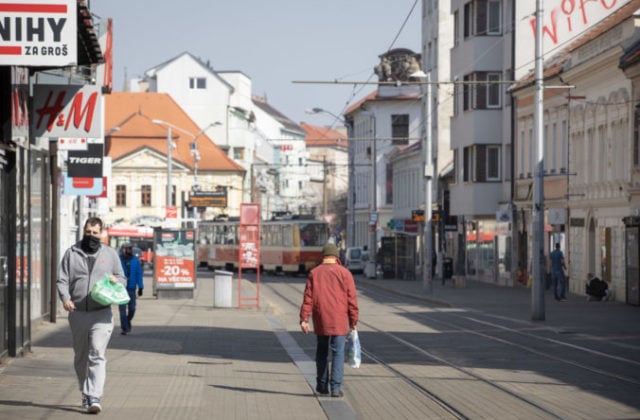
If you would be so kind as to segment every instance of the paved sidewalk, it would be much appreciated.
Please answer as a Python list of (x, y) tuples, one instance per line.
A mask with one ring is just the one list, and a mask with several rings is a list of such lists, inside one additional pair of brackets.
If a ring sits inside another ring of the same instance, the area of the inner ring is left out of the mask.
[(424, 293), (422, 280), (368, 279), (363, 276), (356, 276), (357, 282), (423, 300), (444, 305), (467, 308), (499, 316), (534, 322), (540, 325), (555, 329), (562, 333), (584, 333), (617, 335), (621, 334), (638, 335), (637, 339), (640, 344), (640, 307), (614, 301), (590, 302), (583, 296), (569, 293), (567, 301), (556, 301), (550, 289), (545, 292), (544, 307), (545, 321), (532, 321), (533, 306), (531, 289), (523, 286), (507, 287), (479, 281), (467, 280), (463, 288), (455, 288), (452, 281), (448, 280), (444, 285), (437, 281), (432, 282), (433, 289), (431, 293)]
[[(262, 419), (327, 419), (324, 411), (304, 377), (285, 351), (264, 314), (257, 309), (213, 308), (213, 282), (210, 278), (199, 281), (194, 299), (158, 300), (146, 294), (139, 301), (131, 335), (120, 335), (119, 320), (114, 306), (116, 325), (107, 353), (108, 363), (102, 419)], [(61, 316), (56, 324), (43, 323), (35, 328), (33, 352), (25, 357), (13, 359), (0, 367), (0, 419), (66, 419), (85, 413), (80, 407), (80, 396), (72, 366), (73, 355), (70, 345), (71, 341), (66, 316)]]

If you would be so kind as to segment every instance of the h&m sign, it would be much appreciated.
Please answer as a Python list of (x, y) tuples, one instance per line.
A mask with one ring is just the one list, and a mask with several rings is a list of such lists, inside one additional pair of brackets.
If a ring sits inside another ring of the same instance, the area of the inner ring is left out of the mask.
[(97, 138), (102, 138), (102, 96), (100, 86), (88, 85), (36, 85), (34, 93), (33, 116), (31, 120), (32, 130), (35, 137), (72, 138), (84, 138), (88, 137)]

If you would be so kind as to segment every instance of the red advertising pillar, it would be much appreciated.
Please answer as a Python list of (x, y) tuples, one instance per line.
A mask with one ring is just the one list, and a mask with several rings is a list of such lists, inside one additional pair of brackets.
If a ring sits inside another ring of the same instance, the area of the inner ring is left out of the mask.
[[(240, 210), (239, 243), (238, 268), (238, 307), (259, 307), (260, 287), (260, 218), (260, 203), (242, 203)], [(256, 269), (256, 295), (251, 297), (242, 295), (242, 269)]]

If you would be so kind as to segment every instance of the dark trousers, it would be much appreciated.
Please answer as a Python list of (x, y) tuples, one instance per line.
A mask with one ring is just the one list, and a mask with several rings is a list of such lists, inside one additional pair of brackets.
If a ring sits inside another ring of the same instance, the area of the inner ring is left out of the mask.
[(126, 289), (131, 300), (126, 304), (119, 306), (121, 329), (124, 332), (129, 332), (131, 329), (131, 321), (134, 317), (136, 309), (136, 289)]

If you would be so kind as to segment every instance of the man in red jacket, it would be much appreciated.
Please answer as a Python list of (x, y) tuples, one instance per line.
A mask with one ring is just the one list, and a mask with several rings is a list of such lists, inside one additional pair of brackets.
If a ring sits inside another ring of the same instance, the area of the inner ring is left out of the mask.
[[(325, 395), (329, 393), (329, 384), (332, 397), (343, 397), (342, 387), (344, 364), (344, 351), (346, 336), (350, 329), (356, 329), (359, 313), (354, 279), (350, 271), (342, 266), (338, 257), (339, 251), (335, 244), (329, 243), (323, 247), (323, 261), (309, 273), (306, 284), (303, 301), (300, 311), (300, 327), (305, 334), (309, 334), (309, 316), (313, 317), (314, 332), (317, 337), (316, 359), (317, 377), (316, 392)], [(331, 374), (329, 380), (328, 356), (330, 348), (332, 353)]]

